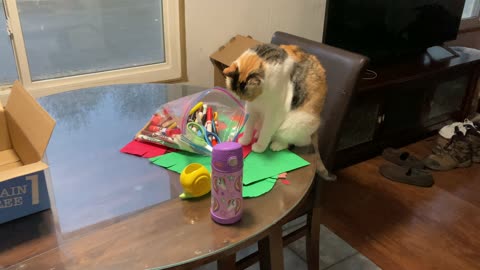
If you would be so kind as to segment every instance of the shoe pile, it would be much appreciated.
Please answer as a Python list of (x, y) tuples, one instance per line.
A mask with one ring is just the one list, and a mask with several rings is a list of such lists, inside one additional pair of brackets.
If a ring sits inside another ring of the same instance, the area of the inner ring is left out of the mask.
[(469, 120), (465, 120), (464, 123), (458, 122), (445, 126), (440, 130), (436, 140), (436, 143), (432, 150), (433, 154), (429, 155), (424, 161), (425, 166), (430, 169), (440, 171), (450, 170), (456, 168), (461, 168), (470, 167), (473, 162), (480, 163), (480, 133), (479, 126)]
[(480, 125), (467, 119), (463, 122), (458, 122), (445, 126), (440, 130), (436, 140), (435, 145), (432, 150), (433, 153), (422, 161), (408, 153), (390, 148), (384, 150), (382, 156), (387, 160), (393, 163), (382, 165), (379, 169), (380, 173), (385, 177), (391, 180), (403, 183), (424, 187), (429, 187), (433, 185), (434, 181), (431, 172), (425, 169), (425, 167), (431, 170), (440, 171), (450, 170), (456, 168), (463, 168), (471, 166), (474, 163), (480, 163)]

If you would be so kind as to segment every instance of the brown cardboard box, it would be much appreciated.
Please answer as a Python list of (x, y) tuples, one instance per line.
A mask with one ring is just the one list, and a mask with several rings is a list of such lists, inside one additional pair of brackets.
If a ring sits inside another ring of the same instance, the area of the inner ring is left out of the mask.
[(225, 87), (225, 78), (223, 74), (223, 69), (231, 65), (231, 63), (235, 60), (246, 50), (257, 45), (262, 43), (256, 40), (249, 36), (245, 37), (246, 36), (236, 35), (226, 44), (221, 47), (215, 52), (209, 56), (214, 66), (214, 86)]
[(5, 108), (0, 103), (0, 224), (10, 220), (50, 208), (50, 205), (44, 171), (48, 166), (42, 159), (56, 122), (50, 116), (23, 87), (17, 80), (13, 86)]

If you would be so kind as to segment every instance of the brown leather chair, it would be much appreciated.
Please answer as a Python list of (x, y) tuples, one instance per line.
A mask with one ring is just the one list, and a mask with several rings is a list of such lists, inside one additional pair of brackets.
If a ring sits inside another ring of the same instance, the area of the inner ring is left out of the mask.
[[(319, 269), (320, 214), (322, 194), (321, 183), (325, 180), (331, 180), (333, 175), (324, 173), (326, 169), (329, 173), (334, 167), (335, 153), (343, 120), (348, 110), (358, 81), (368, 62), (367, 57), (293, 35), (281, 32), (275, 32), (270, 43), (279, 45), (284, 44), (297, 45), (305, 51), (318, 57), (327, 74), (328, 91), (322, 116), (322, 124), (315, 136), (314, 145), (315, 151), (319, 152), (326, 168), (318, 166), (315, 178), (315, 185), (300, 205), (285, 218), (274, 226), (280, 226), (271, 230), (276, 232), (281, 231), (284, 225), (306, 215), (307, 219), (306, 224), (292, 232), (277, 238), (273, 235), (280, 235), (280, 233), (272, 234), (258, 243), (258, 251), (235, 263), (237, 269), (244, 269), (260, 260), (260, 269), (271, 269), (270, 261), (283, 258), (282, 254), (274, 253), (284, 249), (274, 248), (275, 252), (270, 248), (271, 243), (287, 245), (306, 235), (307, 262), (309, 270), (315, 270)], [(267, 259), (261, 258), (260, 253), (272, 257)]]
[[(319, 151), (325, 167), (329, 172), (334, 168), (335, 152), (343, 120), (349, 108), (357, 83), (369, 60), (364, 56), (333, 47), (317, 42), (282, 32), (275, 32), (270, 43), (279, 45), (284, 44), (297, 45), (305, 51), (318, 57), (327, 74), (328, 92), (322, 116), (323, 122), (316, 135), (315, 150)], [(276, 226), (282, 226), (289, 222), (306, 215), (308, 220), (305, 225), (288, 234), (284, 234), (283, 239), (275, 242), (281, 243), (285, 246), (306, 235), (307, 264), (310, 270), (319, 269), (320, 214), (322, 193), (321, 182), (333, 177), (329, 174), (325, 175), (321, 167), (317, 167), (317, 172), (314, 188), (300, 206)], [(269, 246), (259, 245), (259, 252), (265, 254), (269, 251), (263, 249)]]
[[(305, 51), (316, 56), (324, 67), (326, 71), (328, 88), (327, 96), (322, 114), (322, 124), (316, 135), (317, 148), (325, 166), (329, 172), (333, 171), (336, 148), (344, 118), (346, 114), (355, 91), (356, 85), (368, 62), (368, 58), (364, 56), (350, 52), (324, 44), (282, 32), (275, 32), (270, 43), (277, 44), (286, 44), (297, 45)], [(284, 220), (281, 225), (285, 224), (304, 215), (308, 215), (306, 225), (283, 237), (283, 246), (287, 245), (300, 238), (306, 236), (307, 263), (310, 270), (319, 269), (319, 250), (321, 195), (322, 191), (321, 186), (321, 182), (333, 176), (321, 173), (317, 173), (315, 185), (304, 204), (301, 206)], [(322, 168), (317, 168), (317, 171)]]

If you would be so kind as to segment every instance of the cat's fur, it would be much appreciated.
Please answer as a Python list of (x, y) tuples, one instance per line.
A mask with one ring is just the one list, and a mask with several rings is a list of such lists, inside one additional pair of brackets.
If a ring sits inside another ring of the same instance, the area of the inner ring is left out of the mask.
[(320, 114), (323, 107), (327, 91), (327, 87), (325, 71), (316, 57), (306, 53), (296, 46), (288, 45), (277, 46), (270, 44), (261, 44), (246, 51), (229, 66), (222, 71), (226, 77), (227, 88), (233, 92), (241, 99), (246, 101), (246, 110), (249, 115), (245, 128), (244, 136), (238, 141), (243, 145), (248, 145), (252, 140), (256, 129), (258, 133), (258, 141), (252, 145), (252, 150), (256, 152), (263, 152), (271, 142), (270, 148), (274, 151), (283, 150), (291, 144), (298, 146), (305, 146), (311, 144), (311, 136), (320, 126)]

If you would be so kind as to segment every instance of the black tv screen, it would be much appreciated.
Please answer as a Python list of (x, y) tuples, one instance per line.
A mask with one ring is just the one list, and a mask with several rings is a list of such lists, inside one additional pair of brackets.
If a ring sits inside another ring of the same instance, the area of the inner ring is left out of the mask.
[(327, 6), (326, 22), (324, 36), (324, 43), (342, 48), (368, 56), (373, 63), (393, 61), (399, 58), (422, 52), (429, 46), (440, 45), (446, 41), (456, 39), (457, 34), (465, 1), (461, 0), (329, 0)]

